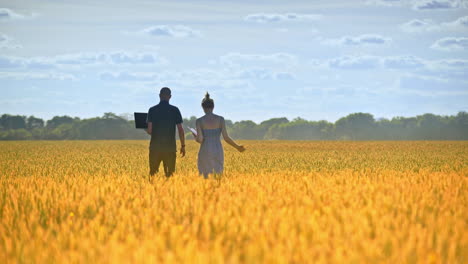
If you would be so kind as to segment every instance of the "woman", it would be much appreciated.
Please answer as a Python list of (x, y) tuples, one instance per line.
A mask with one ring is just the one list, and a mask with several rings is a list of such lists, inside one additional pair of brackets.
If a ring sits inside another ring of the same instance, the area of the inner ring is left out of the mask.
[(204, 178), (208, 178), (208, 174), (214, 173), (215, 174), (220, 174), (223, 172), (224, 162), (224, 155), (222, 145), (220, 139), (220, 135), (222, 134), (224, 139), (227, 143), (235, 148), (240, 152), (245, 151), (245, 148), (241, 145), (236, 144), (229, 136), (226, 129), (224, 117), (213, 114), (214, 102), (206, 92), (205, 98), (202, 101), (202, 107), (205, 113), (204, 116), (196, 120), (196, 125), (197, 135), (194, 134), (196, 141), (201, 144), (198, 156), (198, 169), (200, 174), (204, 176)]

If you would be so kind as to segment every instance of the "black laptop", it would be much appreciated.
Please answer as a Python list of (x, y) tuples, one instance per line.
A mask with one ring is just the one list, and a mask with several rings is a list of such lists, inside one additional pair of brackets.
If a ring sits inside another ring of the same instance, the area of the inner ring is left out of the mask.
[(147, 113), (141, 113), (135, 112), (134, 115), (135, 124), (135, 128), (140, 129), (146, 129), (148, 127), (147, 122)]

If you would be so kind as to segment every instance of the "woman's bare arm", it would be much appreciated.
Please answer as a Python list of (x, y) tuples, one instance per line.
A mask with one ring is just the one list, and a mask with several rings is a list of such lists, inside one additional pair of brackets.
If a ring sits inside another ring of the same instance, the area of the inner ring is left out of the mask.
[(225, 141), (226, 142), (230, 145), (235, 148), (239, 151), (241, 152), (245, 151), (245, 150), (244, 146), (240, 145), (237, 144), (234, 140), (230, 138), (227, 132), (226, 126), (225, 125), (225, 121), (223, 117), (221, 117), (222, 134)]
[(203, 136), (203, 132), (201, 127), (201, 123), (200, 119), (197, 119), (196, 122), (196, 127), (197, 133), (196, 137), (194, 134), (196, 142), (201, 143), (202, 143), (204, 139)]

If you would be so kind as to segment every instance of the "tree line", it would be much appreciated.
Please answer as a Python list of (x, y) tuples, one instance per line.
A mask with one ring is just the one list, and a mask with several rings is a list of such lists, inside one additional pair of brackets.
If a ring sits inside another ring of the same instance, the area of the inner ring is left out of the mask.
[[(468, 113), (463, 111), (451, 116), (443, 116), (430, 113), (413, 117), (395, 117), (391, 119), (382, 118), (377, 120), (370, 113), (354, 113), (340, 119), (333, 123), (324, 120), (318, 121), (310, 121), (300, 118), (289, 120), (285, 118), (275, 118), (264, 121), (258, 124), (252, 121), (245, 121), (233, 122), (226, 119), (226, 126), (231, 136), (236, 139), (265, 140), (396, 140), (468, 140)], [(83, 119), (67, 116), (56, 116), (47, 121), (33, 116), (27, 116), (3, 114), (0, 119), (0, 140), (84, 140), (107, 139), (150, 139), (144, 130), (134, 128), (134, 121), (122, 116), (111, 113), (104, 113), (102, 117)], [(194, 128), (196, 117), (184, 118), (184, 124)], [(188, 132), (186, 138), (191, 138)]]

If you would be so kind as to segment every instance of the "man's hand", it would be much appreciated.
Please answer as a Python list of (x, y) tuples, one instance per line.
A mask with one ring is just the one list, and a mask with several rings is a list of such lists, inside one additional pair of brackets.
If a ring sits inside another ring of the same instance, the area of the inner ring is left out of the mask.
[(183, 128), (182, 123), (178, 123), (177, 126), (180, 142), (181, 146), (180, 150), (180, 154), (182, 155), (183, 158), (185, 155), (185, 133)]
[(244, 152), (246, 150), (244, 146), (243, 145), (239, 145), (237, 148), (238, 151), (240, 152)]
[(185, 145), (182, 145), (180, 149), (180, 153), (182, 157), (184, 157), (186, 153), (185, 149)]

